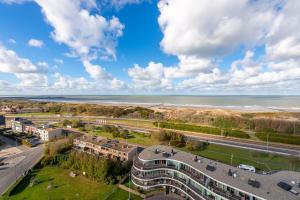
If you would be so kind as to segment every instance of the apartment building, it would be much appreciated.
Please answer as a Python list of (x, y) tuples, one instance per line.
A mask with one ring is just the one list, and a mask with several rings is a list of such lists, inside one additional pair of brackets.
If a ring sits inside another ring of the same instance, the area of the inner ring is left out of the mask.
[(181, 199), (206, 200), (299, 200), (300, 184), (300, 173), (292, 171), (279, 171), (267, 174), (261, 174), (243, 170), (235, 167), (218, 162), (164, 146), (156, 145), (145, 149), (134, 161), (131, 173), (132, 181), (139, 189), (148, 191), (160, 188), (164, 188), (167, 193), (176, 193)]
[(55, 128), (51, 128), (47, 125), (38, 125), (34, 124), (30, 121), (22, 118), (15, 118), (15, 119), (7, 121), (6, 123), (6, 127), (9, 128), (11, 128), (13, 132), (18, 133), (26, 133), (30, 134), (35, 135), (44, 141), (50, 141), (64, 136), (64, 132), (63, 129)]
[(6, 128), (11, 128), (13, 132), (18, 133), (26, 132), (25, 129), (27, 126), (31, 126), (33, 125), (32, 122), (23, 118), (15, 118), (11, 120), (7, 120), (6, 123)]
[(97, 155), (104, 156), (110, 159), (117, 159), (121, 161), (131, 161), (137, 153), (137, 146), (117, 141), (119, 140), (112, 140), (100, 137), (90, 136), (85, 135), (74, 139), (74, 147), (85, 152), (91, 153)]

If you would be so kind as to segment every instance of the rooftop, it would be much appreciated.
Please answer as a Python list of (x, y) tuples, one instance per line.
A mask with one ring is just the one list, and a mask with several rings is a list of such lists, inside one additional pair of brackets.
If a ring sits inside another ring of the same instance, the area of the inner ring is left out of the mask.
[[(277, 184), (282, 181), (292, 186), (292, 190), (300, 193), (300, 189), (298, 186), (298, 181), (300, 184), (300, 173), (293, 171), (280, 171), (268, 174), (261, 174), (250, 172), (228, 165), (208, 159), (199, 156), (195, 159), (196, 156), (192, 154), (177, 150), (175, 150), (170, 147), (158, 145), (156, 145), (145, 149), (142, 153), (139, 154), (139, 159), (143, 161), (160, 159), (163, 160), (174, 160), (182, 162), (187, 164), (191, 166), (206, 175), (216, 180), (225, 184), (243, 191), (247, 193), (253, 194), (261, 198), (267, 199), (294, 200), (299, 200), (300, 196), (294, 194), (293, 195), (291, 191), (287, 191), (279, 187)], [(259, 187), (254, 187), (247, 182), (250, 180), (259, 182)], [(234, 176), (229, 176), (229, 171), (235, 174)], [(213, 166), (214, 170), (210, 170), (211, 166)], [(171, 154), (172, 150), (176, 153)]]
[(104, 147), (120, 151), (128, 153), (129, 152), (137, 148), (137, 146), (118, 141), (119, 140), (114, 140), (108, 139), (101, 137), (83, 135), (83, 136), (73, 139), (76, 140), (87, 142)]

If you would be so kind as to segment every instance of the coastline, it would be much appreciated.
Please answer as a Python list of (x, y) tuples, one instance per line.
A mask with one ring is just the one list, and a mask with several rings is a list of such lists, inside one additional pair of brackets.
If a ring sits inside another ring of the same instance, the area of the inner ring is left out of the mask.
[(172, 109), (176, 110), (181, 109), (190, 109), (202, 111), (219, 111), (243, 113), (250, 113), (279, 112), (296, 112), (294, 113), (300, 112), (300, 108), (296, 107), (292, 108), (274, 107), (250, 106), (233, 106), (235, 105), (230, 106), (220, 105), (221, 106), (212, 105), (190, 104), (182, 104), (160, 103), (153, 103), (131, 102), (126, 102), (110, 101), (88, 100), (62, 100), (40, 99), (26, 99), (28, 100), (38, 102), (61, 103), (84, 104), (93, 104), (107, 106), (133, 107), (139, 106), (141, 107), (150, 108), (156, 110), (167, 110)]

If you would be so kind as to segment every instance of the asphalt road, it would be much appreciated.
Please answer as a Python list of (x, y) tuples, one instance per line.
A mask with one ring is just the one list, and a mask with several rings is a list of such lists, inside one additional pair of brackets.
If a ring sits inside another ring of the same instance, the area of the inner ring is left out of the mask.
[[(41, 158), (43, 154), (43, 146), (42, 144), (38, 146), (33, 148), (20, 148), (24, 151), (23, 152), (7, 157), (2, 161), (5, 163), (9, 163), (9, 164), (2, 166), (0, 166), (0, 194), (2, 194), (20, 177), (28, 170), (32, 168)], [(12, 143), (13, 145), (13, 141), (9, 141)]]

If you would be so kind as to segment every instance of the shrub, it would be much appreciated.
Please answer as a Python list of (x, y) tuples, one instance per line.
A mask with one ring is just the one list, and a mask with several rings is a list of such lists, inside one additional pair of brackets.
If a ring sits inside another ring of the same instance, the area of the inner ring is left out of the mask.
[(300, 136), (296, 136), (284, 134), (274, 133), (272, 133), (258, 132), (254, 135), (257, 137), (261, 140), (266, 141), (274, 142), (283, 143), (287, 144), (300, 145)]
[[(163, 128), (180, 130), (185, 131), (189, 131), (203, 133), (218, 135), (221, 135), (223, 129), (215, 127), (201, 126), (188, 124), (178, 123), (164, 122), (160, 122), (160, 127)], [(246, 139), (251, 137), (246, 133), (242, 131), (238, 130), (225, 129), (224, 134), (226, 136), (241, 138), (245, 138)], [(158, 122), (154, 122), (154, 125), (157, 126), (158, 124)]]

